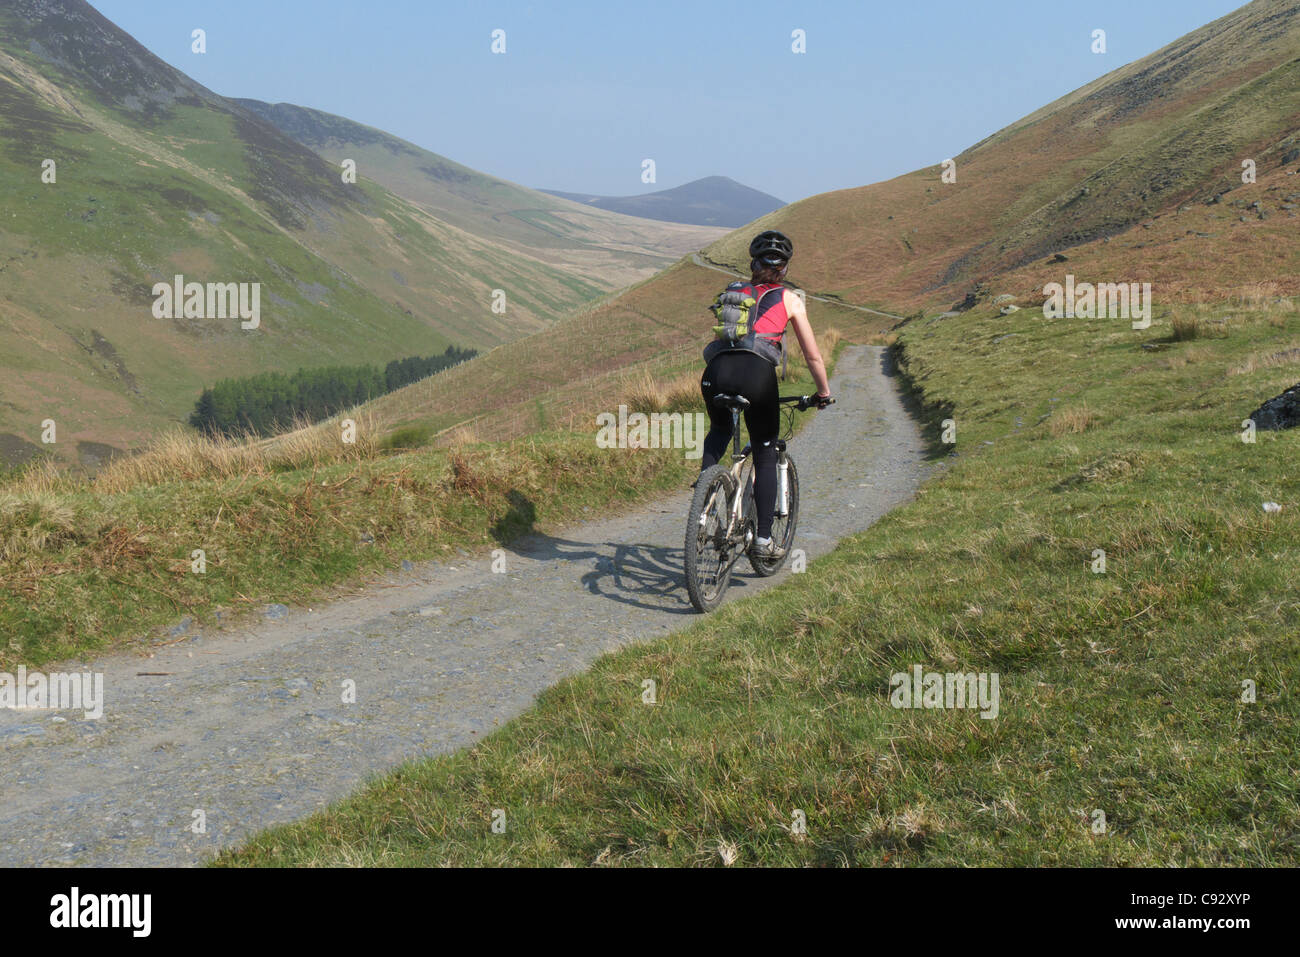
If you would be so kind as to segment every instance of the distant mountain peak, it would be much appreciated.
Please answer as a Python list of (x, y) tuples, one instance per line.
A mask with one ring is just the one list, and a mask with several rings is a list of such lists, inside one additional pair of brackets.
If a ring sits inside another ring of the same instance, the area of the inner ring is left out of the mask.
[(541, 191), (582, 204), (633, 216), (676, 223), (734, 228), (745, 225), (786, 205), (782, 200), (721, 175), (712, 175), (671, 188), (638, 195), (616, 197), (548, 190)]

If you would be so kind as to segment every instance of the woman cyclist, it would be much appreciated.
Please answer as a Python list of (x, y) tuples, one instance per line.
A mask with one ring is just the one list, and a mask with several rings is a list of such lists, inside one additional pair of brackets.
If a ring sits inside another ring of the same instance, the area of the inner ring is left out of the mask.
[(706, 350), (707, 364), (701, 379), (701, 389), (712, 425), (704, 441), (701, 472), (719, 462), (732, 436), (731, 412), (712, 403), (717, 394), (739, 394), (750, 402), (744, 413), (753, 453), (757, 534), (753, 554), (762, 559), (780, 559), (785, 553), (771, 538), (777, 495), (777, 448), (780, 426), (776, 364), (780, 355), (780, 342), (788, 322), (792, 325), (817, 389), (818, 408), (824, 408), (831, 400), (826, 370), (801, 298), (783, 284), (793, 247), (788, 237), (771, 229), (756, 236), (749, 246), (751, 278), (754, 300), (752, 327), (756, 335), (756, 349), (750, 350), (721, 340)]

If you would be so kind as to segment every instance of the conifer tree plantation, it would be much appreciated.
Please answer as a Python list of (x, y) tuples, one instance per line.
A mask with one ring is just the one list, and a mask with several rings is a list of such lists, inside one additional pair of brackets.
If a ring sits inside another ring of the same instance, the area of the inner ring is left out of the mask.
[(392, 361), (382, 369), (373, 365), (335, 366), (301, 369), (291, 374), (271, 372), (222, 380), (203, 391), (189, 418), (190, 424), (208, 434), (234, 436), (252, 433), (261, 436), (275, 433), (304, 420), (316, 422), (344, 409), (373, 399), (474, 357), (478, 351), (450, 346), (441, 355), (414, 356)]

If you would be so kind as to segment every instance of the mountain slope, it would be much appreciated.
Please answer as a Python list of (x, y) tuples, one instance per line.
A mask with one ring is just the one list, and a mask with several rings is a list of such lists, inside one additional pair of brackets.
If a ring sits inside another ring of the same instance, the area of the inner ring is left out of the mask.
[(640, 195), (611, 197), (547, 190), (543, 192), (587, 205), (628, 215), (663, 221), (735, 228), (742, 226), (785, 205), (781, 200), (722, 176), (710, 176), (673, 188)]
[[(1286, 54), (1298, 51), (1296, 4), (1258, 2), (1033, 114), (958, 157), (958, 185), (942, 185), (936, 167), (870, 186), (811, 197), (732, 233), (706, 251), (714, 260), (742, 268), (749, 239), (758, 228), (785, 228), (797, 244), (789, 280), (808, 291), (905, 313), (921, 305), (938, 311), (975, 288), (977, 279), (1020, 297), (1021, 306), (1041, 305), (1044, 282), (1063, 282), (1067, 270), (1092, 281), (1152, 281), (1158, 301), (1300, 293), (1300, 217), (1300, 175), (1300, 143), (1293, 138), (1300, 94), (1283, 83), (1296, 65)], [(381, 422), (440, 430), (468, 421), (480, 438), (506, 438), (558, 423), (581, 422), (617, 404), (643, 373), (664, 378), (699, 367), (698, 353), (711, 325), (705, 306), (726, 279), (685, 261), (598, 307), (584, 311), (537, 335), (499, 348), (434, 380), (409, 386), (371, 405)], [(1168, 169), (1155, 143), (1192, 142), (1208, 117), (1229, 117), (1250, 141), (1260, 174), (1257, 184), (1240, 184), (1240, 148), (1226, 142), (1184, 152), (1200, 173)], [(1091, 110), (1089, 123), (1110, 133), (1104, 149), (1118, 157), (1100, 170), (1097, 155), (1073, 164), (1062, 159), (1077, 109)], [(837, 327), (856, 341), (889, 331), (891, 322), (812, 300), (808, 308), (815, 328)], [(1069, 213), (1023, 215), (1010, 207), (1069, 196)], [(1148, 194), (1146, 213), (1127, 228), (1122, 224), (1141, 210), (1124, 191)], [(1067, 262), (1046, 263), (1044, 250), (1069, 249)], [(1218, 202), (1182, 202), (1186, 196), (1213, 198), (1228, 190)], [(1249, 205), (1257, 201), (1272, 211), (1261, 220)], [(623, 330), (616, 344), (601, 332), (612, 326)], [(1160, 185), (1177, 177), (1177, 191)]]
[(267, 120), (289, 136), (336, 164), (348, 158), (356, 162), (359, 172), (440, 219), (476, 235), (515, 247), (545, 262), (563, 267), (604, 290), (628, 285), (719, 238), (720, 228), (655, 222), (587, 207), (484, 174), (385, 132), (335, 115), (296, 105), (239, 98), (239, 104)]
[[(346, 184), (339, 169), (240, 105), (221, 97), (159, 60), (81, 0), (5, 0), (0, 5), (0, 210), (0, 432), (0, 456), (18, 462), (40, 450), (41, 421), (52, 418), (58, 426), (55, 454), (88, 461), (142, 442), (164, 424), (183, 420), (202, 386), (223, 376), (336, 362), (381, 361), (458, 346), (489, 347), (535, 330), (617, 287), (617, 277), (589, 278), (579, 269), (447, 222), (363, 177)], [(260, 283), (261, 327), (248, 331), (230, 319), (154, 318), (152, 288), (178, 274), (193, 282)], [(504, 315), (491, 310), (497, 288), (507, 295)], [(46, 160), (53, 161), (54, 182), (42, 181)], [(639, 262), (640, 276), (655, 263)]]
[[(797, 245), (792, 270), (804, 284), (857, 302), (937, 305), (961, 299), (980, 280), (1087, 242), (1114, 236), (1159, 215), (1242, 187), (1242, 159), (1254, 159), (1262, 175), (1295, 160), (1300, 113), (1300, 7), (1294, 0), (1257, 0), (1150, 55), (1114, 71), (1000, 131), (955, 157), (957, 182), (941, 183), (941, 166), (919, 170), (887, 182), (821, 195), (790, 205), (754, 225), (786, 229)], [(741, 263), (746, 236), (732, 235), (707, 250), (714, 261)], [(1139, 271), (1158, 267), (1150, 257), (1136, 255), (1114, 265)]]

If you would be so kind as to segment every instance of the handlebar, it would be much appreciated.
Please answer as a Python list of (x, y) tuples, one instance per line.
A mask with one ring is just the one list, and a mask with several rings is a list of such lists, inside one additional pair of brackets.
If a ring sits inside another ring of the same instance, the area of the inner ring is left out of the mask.
[[(780, 397), (778, 401), (782, 404), (793, 403), (799, 411), (804, 411), (816, 407), (820, 407), (818, 397), (814, 395), (806, 395), (802, 396), (792, 396)], [(825, 402), (826, 405), (834, 404), (835, 398), (828, 398)]]

